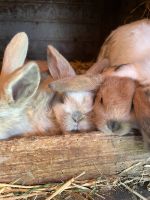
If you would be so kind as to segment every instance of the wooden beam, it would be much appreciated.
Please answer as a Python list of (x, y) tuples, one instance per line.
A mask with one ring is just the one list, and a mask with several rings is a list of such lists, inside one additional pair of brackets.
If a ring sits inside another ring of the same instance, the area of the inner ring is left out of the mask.
[(143, 143), (141, 137), (137, 137), (129, 136), (125, 137), (111, 136), (105, 136), (96, 132), (88, 134), (67, 134), (62, 136), (48, 137), (31, 137), (25, 138), (13, 139), (6, 141), (0, 141), (0, 182), (9, 183), (17, 180), (17, 183), (27, 184), (39, 184), (49, 182), (60, 181), (65, 180), (80, 174), (85, 170), (85, 175), (81, 178), (86, 179), (98, 177), (102, 175), (108, 176), (112, 175), (116, 175), (123, 170), (132, 165), (149, 157), (150, 153), (145, 151), (143, 147)]

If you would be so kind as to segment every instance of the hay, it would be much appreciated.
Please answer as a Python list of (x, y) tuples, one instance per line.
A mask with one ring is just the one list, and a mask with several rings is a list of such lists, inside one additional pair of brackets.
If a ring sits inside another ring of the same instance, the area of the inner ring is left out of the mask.
[(82, 74), (86, 72), (93, 64), (94, 62), (93, 61), (87, 62), (76, 61), (78, 60), (70, 62), (71, 65), (75, 70), (77, 74)]
[(115, 189), (122, 187), (126, 189), (141, 200), (149, 200), (133, 188), (137, 188), (135, 186), (147, 184), (147, 191), (150, 191), (150, 158), (142, 162), (137, 163), (134, 165), (123, 171), (115, 177), (106, 178), (104, 177), (100, 177), (95, 180), (86, 180), (82, 181), (78, 180), (81, 176), (84, 176), (84, 172), (78, 176), (71, 179), (64, 183), (51, 183), (43, 185), (27, 186), (20, 185), (14, 184), (8, 184), (0, 183), (0, 199), (15, 200), (29, 199), (40, 200), (49, 200), (53, 199), (58, 200), (63, 199), (61, 200), (81, 199), (79, 200), (94, 199), (105, 199), (105, 192), (110, 190)]

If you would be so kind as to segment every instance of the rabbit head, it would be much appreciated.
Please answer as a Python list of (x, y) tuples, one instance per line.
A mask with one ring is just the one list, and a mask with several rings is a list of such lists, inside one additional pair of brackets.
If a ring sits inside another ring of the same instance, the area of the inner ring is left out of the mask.
[(130, 132), (133, 127), (135, 119), (134, 118), (134, 113), (132, 103), (134, 93), (135, 89), (135, 82), (132, 80), (128, 78), (110, 77), (105, 77), (104, 81), (100, 86), (100, 88), (96, 96), (94, 106), (95, 122), (98, 130), (102, 131), (103, 133), (110, 134), (115, 134), (124, 135)]
[(136, 118), (139, 125), (140, 130), (143, 136), (144, 142), (146, 148), (150, 149), (150, 88), (149, 86), (145, 87), (140, 86), (136, 88), (134, 98), (133, 100), (135, 113)]
[(89, 131), (94, 129), (94, 126), (91, 119), (92, 119), (92, 115), (93, 99), (94, 94), (93, 93), (84, 91), (86, 92), (81, 91), (83, 92), (68, 92), (63, 94), (63, 102), (56, 105), (53, 109), (55, 113), (56, 118), (60, 126), (63, 131), (75, 131), (73, 132), (80, 131)]

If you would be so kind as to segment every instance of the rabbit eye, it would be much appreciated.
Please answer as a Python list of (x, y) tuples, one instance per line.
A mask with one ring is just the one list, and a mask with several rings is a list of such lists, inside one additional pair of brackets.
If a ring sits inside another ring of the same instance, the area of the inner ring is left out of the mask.
[(101, 96), (100, 100), (100, 103), (103, 104), (103, 98)]
[(131, 105), (130, 111), (133, 111), (134, 107), (133, 101)]
[(64, 103), (64, 96), (61, 95), (60, 97), (60, 101), (63, 105)]

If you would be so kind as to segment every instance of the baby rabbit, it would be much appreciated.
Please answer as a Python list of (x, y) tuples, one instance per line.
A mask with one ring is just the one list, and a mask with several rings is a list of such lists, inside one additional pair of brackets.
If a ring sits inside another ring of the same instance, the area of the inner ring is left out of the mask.
[(150, 149), (150, 87), (148, 86), (144, 87), (141, 86), (137, 87), (135, 93), (133, 101), (134, 105), (134, 107), (136, 118), (139, 124), (141, 132), (143, 136), (144, 142), (146, 148)]
[(106, 134), (112, 134), (125, 135), (131, 132), (133, 128), (136, 128), (136, 124), (132, 102), (135, 89), (135, 82), (131, 79), (127, 78), (105, 77), (104, 82), (102, 82), (96, 96), (93, 111), (94, 109), (94, 112), (95, 122), (98, 129), (99, 130)]
[[(53, 76), (41, 82), (40, 79), (41, 78), (40, 71), (38, 65), (34, 62), (30, 62), (24, 65), (25, 60), (28, 47), (28, 36), (24, 33), (17, 33), (12, 39), (5, 50), (2, 69), (0, 80), (0, 139), (6, 139), (12, 136), (20, 135), (25, 134), (59, 134), (60, 130), (52, 110), (52, 104), (54, 104), (56, 93), (48, 91), (48, 83), (52, 81), (52, 77), (54, 79), (60, 77), (66, 77), (68, 73), (73, 73), (73, 70), (65, 66), (63, 71), (60, 69), (53, 67)], [(55, 49), (52, 47), (48, 47), (48, 54), (55, 55)], [(51, 57), (51, 64), (52, 66), (55, 60), (53, 56), (49, 56)], [(57, 67), (61, 67), (58, 64)], [(60, 100), (57, 98), (57, 102)]]
[[(79, 81), (77, 84), (73, 86), (76, 87), (76, 92), (75, 90), (73, 91), (69, 89), (70, 85), (70, 81), (69, 83), (70, 78), (72, 78), (76, 77), (74, 72), (73, 74), (71, 70), (70, 69), (70, 73), (68, 70), (68, 75), (69, 76), (64, 79), (56, 81), (57, 82), (61, 88), (61, 81), (66, 80), (66, 86), (63, 81), (63, 85), (62, 90), (52, 90), (61, 94), (62, 96), (62, 103), (59, 102), (53, 106), (53, 110), (55, 114), (56, 118), (57, 121), (60, 126), (60, 127), (63, 132), (68, 131), (76, 132), (77, 131), (88, 131), (95, 130), (95, 127), (93, 121), (92, 112), (93, 104), (94, 92), (89, 91), (82, 91), (78, 90), (78, 86), (80, 83)], [(59, 52), (55, 50), (55, 64), (52, 66), (56, 66), (57, 69), (59, 64), (61, 66), (63, 71), (64, 66), (68, 66), (68, 68), (72, 68), (68, 62)], [(50, 69), (51, 75), (53, 72), (52, 67), (48, 67), (52, 69)], [(80, 80), (81, 82), (85, 80)], [(54, 77), (57, 78), (61, 78), (59, 77)], [(49, 58), (51, 59), (50, 55)], [(50, 87), (53, 89), (55, 88)]]

